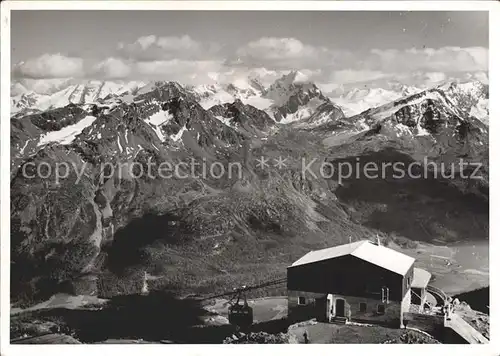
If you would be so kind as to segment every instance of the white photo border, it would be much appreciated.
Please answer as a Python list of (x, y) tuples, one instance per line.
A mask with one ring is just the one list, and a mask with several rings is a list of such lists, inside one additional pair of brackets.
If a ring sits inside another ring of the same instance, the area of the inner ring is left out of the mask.
[[(500, 138), (500, 69), (498, 63), (500, 63), (500, 2), (494, 1), (121, 1), (111, 0), (109, 1), (5, 1), (1, 3), (1, 104), (0, 140), (1, 158), (0, 181), (1, 194), (0, 205), (1, 250), (0, 261), (1, 268), (0, 281), (1, 285), (0, 304), (0, 353), (7, 356), (44, 353), (56, 356), (66, 356), (69, 352), (73, 355), (106, 354), (112, 355), (119, 353), (124, 356), (142, 353), (163, 355), (167, 352), (172, 355), (205, 355), (213, 353), (222, 356), (233, 356), (236, 352), (241, 356), (253, 356), (257, 353), (272, 355), (283, 353), (298, 356), (305, 352), (312, 354), (327, 353), (344, 354), (371, 354), (418, 355), (424, 354), (455, 355), (477, 355), (486, 356), (500, 355), (500, 303), (490, 303), (490, 343), (485, 345), (371, 345), (367, 344), (349, 345), (165, 345), (10, 345), (10, 187), (10, 127), (9, 123), (10, 113), (10, 27), (11, 11), (22, 10), (157, 10), (161, 11), (198, 10), (214, 10), (237, 11), (252, 10), (273, 11), (338, 11), (342, 10), (363, 11), (489, 11), (489, 67), (490, 97), (498, 100), (490, 100), (490, 137)], [(495, 182), (500, 182), (500, 165), (492, 163), (490, 167), (490, 301), (500, 301), (499, 281), (500, 267), (500, 260), (491, 251), (500, 251), (500, 214), (498, 203), (500, 196), (500, 188)], [(490, 139), (490, 156), (493, 160), (500, 155), (500, 141)]]

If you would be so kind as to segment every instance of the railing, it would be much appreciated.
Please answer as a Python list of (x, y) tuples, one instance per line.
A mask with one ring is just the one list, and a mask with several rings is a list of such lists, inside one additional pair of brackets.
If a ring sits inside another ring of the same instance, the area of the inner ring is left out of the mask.
[[(413, 313), (417, 313), (431, 315), (439, 315), (441, 312), (441, 307), (437, 307), (430, 304), (426, 299), (427, 298), (423, 298), (418, 294), (411, 290), (412, 295), (414, 295), (420, 300), (420, 304), (412, 304), (411, 302), (409, 312)], [(428, 309), (424, 309), (427, 305)]]
[[(420, 323), (419, 328), (428, 327), (432, 330), (432, 324), (438, 325), (440, 324), (453, 330), (465, 340), (471, 344), (482, 344), (490, 342), (480, 332), (458, 315), (446, 307), (450, 307), (448, 296), (440, 289), (436, 287), (428, 285), (427, 291), (441, 301), (437, 300), (439, 308), (433, 308), (427, 313), (422, 313), (419, 306), (410, 303), (410, 312), (405, 313), (405, 317), (410, 319), (414, 323)], [(440, 310), (443, 305), (445, 308), (444, 316)]]
[(448, 300), (448, 296), (440, 289), (431, 285), (428, 285), (426, 288), (427, 291), (435, 296), (439, 297), (442, 301), (440, 304), (438, 299), (437, 303), (438, 301), (437, 305), (446, 305)]

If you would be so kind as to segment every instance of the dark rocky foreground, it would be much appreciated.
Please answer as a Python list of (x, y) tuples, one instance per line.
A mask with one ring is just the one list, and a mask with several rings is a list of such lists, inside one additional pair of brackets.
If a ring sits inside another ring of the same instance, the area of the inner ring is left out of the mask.
[[(132, 295), (115, 297), (105, 306), (98, 307), (92, 306), (82, 309), (68, 309), (60, 308), (23, 313), (13, 317), (11, 324), (11, 340), (50, 333), (56, 333), (68, 335), (82, 343), (99, 343), (108, 340), (140, 340), (151, 342), (196, 343), (222, 343), (224, 339), (238, 332), (236, 327), (228, 324), (208, 326), (204, 324), (204, 319), (212, 314), (202, 307), (199, 301), (190, 299), (180, 299), (158, 291), (146, 296)], [(281, 319), (255, 324), (245, 332), (257, 332), (276, 333), (286, 331), (288, 324), (286, 320)]]
[(19, 314), (12, 318), (11, 327), (11, 342), (18, 344), (65, 344), (88, 343), (187, 343), (191, 344), (222, 343), (228, 344), (267, 343), (283, 344), (290, 343), (303, 343), (302, 328), (308, 327), (311, 343), (438, 343), (434, 339), (417, 332), (376, 326), (370, 327), (311, 323), (289, 324), (285, 318), (256, 323), (247, 329), (238, 329), (230, 324), (208, 325), (203, 321), (212, 314), (201, 307), (196, 300), (180, 300), (167, 294), (155, 292), (147, 296), (130, 296), (113, 298), (105, 307), (89, 306), (85, 309), (72, 310), (60, 308)]

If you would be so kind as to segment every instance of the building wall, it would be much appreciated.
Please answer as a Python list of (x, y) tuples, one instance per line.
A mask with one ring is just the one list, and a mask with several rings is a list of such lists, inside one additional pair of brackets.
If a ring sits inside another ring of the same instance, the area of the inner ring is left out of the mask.
[(401, 304), (401, 308), (403, 312), (407, 312), (410, 310), (411, 298), (411, 292), (412, 291), (408, 290)]
[[(326, 320), (327, 316), (326, 299), (326, 294), (322, 293), (317, 293), (289, 290), (288, 291), (288, 318), (290, 322), (295, 322), (307, 320), (315, 318), (318, 320)], [(305, 305), (298, 305), (299, 297), (305, 298)]]
[(409, 288), (407, 278), (410, 277), (410, 284), (413, 272), (413, 268), (410, 269), (405, 277), (351, 255), (347, 255), (336, 258), (298, 266), (289, 267), (287, 271), (287, 285), (289, 290), (304, 291), (318, 293), (347, 295), (375, 299), (381, 298), (381, 294), (382, 288), (389, 288), (389, 300), (401, 302), (406, 293)]
[(403, 297), (406, 296), (406, 293), (411, 290), (411, 284), (413, 280), (414, 276), (414, 265), (412, 265), (404, 276), (402, 286), (403, 286), (402, 291), (402, 295)]
[(407, 292), (401, 303), (400, 322), (400, 327), (404, 327), (403, 321), (404, 319), (404, 313), (408, 313), (410, 311), (411, 299), (411, 289), (407, 291)]
[[(336, 299), (342, 299), (345, 301), (344, 306), (344, 315), (348, 320), (367, 323), (389, 325), (389, 326), (400, 327), (403, 313), (401, 303), (392, 301), (388, 303), (383, 303), (380, 299), (352, 296), (347, 296), (336, 294), (326, 295), (322, 293), (316, 293), (288, 290), (288, 321), (295, 322), (303, 321), (315, 318), (319, 320), (327, 321), (331, 314), (335, 317), (336, 311)], [(385, 309), (384, 313), (378, 313), (378, 305), (384, 305)], [(360, 311), (360, 303), (366, 303), (366, 311)], [(299, 305), (299, 297), (303, 297), (306, 305)], [(409, 295), (404, 299), (409, 309)], [(329, 305), (332, 309), (328, 311), (327, 300), (330, 300)]]
[[(336, 305), (336, 299), (345, 299), (345, 314), (348, 320), (368, 323), (389, 325), (399, 327), (401, 323), (401, 319), (402, 315), (401, 310), (401, 303), (396, 301), (391, 301), (388, 303), (382, 303), (381, 299), (377, 299), (353, 296), (346, 296), (338, 294), (332, 294), (327, 297), (332, 300), (331, 305), (333, 308), (333, 315), (337, 314)], [(385, 309), (384, 313), (378, 313), (378, 305), (384, 305)], [(366, 311), (360, 311), (360, 303), (366, 303)]]

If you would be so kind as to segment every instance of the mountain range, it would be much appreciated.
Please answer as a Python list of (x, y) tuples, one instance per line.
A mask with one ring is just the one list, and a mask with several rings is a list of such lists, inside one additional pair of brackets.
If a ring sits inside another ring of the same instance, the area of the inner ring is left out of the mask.
[[(413, 241), (486, 239), (488, 235), (488, 87), (480, 83), (451, 83), (424, 90), (406, 87), (387, 89), (360, 88), (344, 93), (325, 93), (315, 84), (302, 79), (297, 71), (288, 73), (267, 87), (254, 78), (227, 84), (188, 87), (175, 82), (114, 82), (60, 83), (43, 95), (18, 86), (12, 87), (11, 144), (11, 192), (12, 300), (28, 303), (64, 290), (110, 295), (140, 292), (144, 272), (154, 276), (154, 288), (165, 288), (182, 293), (206, 294), (283, 275), (290, 262), (312, 249), (379, 235), (385, 240), (409, 245)], [(394, 165), (385, 178), (342, 176), (338, 170), (324, 178), (324, 167), (339, 167), (340, 163), (419, 164), (418, 172), (428, 172), (425, 161), (433, 162), (440, 175), (424, 179), (394, 178)], [(479, 164), (480, 179), (461, 176), (453, 167), (463, 161)], [(226, 167), (237, 162), (238, 174), (206, 174), (206, 167)], [(165, 162), (179, 169), (168, 180), (159, 175), (159, 166)], [(50, 172), (67, 173), (65, 179), (42, 178)], [(153, 175), (138, 174), (147, 170), (153, 162)], [(60, 172), (64, 164), (72, 170)], [(132, 168), (121, 172), (118, 167)]]

